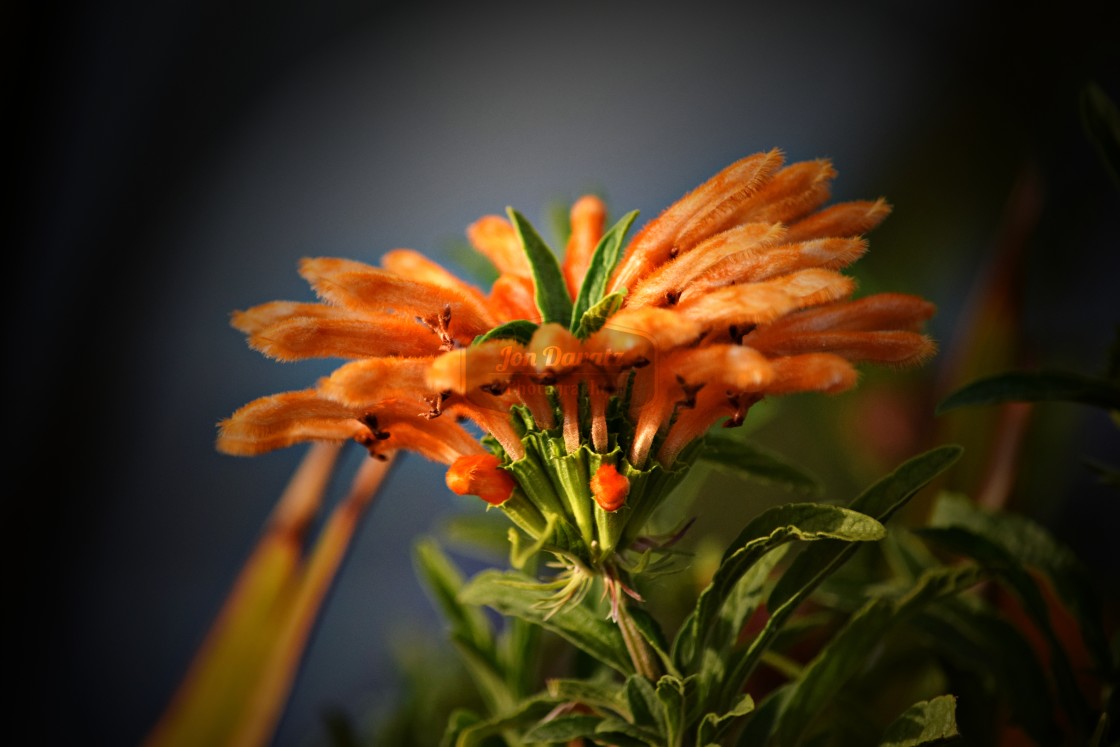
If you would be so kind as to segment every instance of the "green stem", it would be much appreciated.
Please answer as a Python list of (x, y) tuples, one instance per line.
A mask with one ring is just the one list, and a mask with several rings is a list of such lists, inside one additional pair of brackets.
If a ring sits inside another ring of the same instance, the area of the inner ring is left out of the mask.
[(657, 681), (662, 673), (656, 656), (630, 616), (627, 604), (623, 603), (619, 605), (617, 622), (625, 645), (636, 672), (653, 682)]

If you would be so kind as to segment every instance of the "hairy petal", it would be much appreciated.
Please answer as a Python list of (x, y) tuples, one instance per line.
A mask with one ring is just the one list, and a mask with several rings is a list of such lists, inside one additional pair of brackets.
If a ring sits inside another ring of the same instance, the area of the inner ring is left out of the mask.
[(864, 240), (856, 238), (830, 238), (812, 240), (773, 248), (768, 250), (738, 253), (723, 258), (710, 266), (687, 285), (683, 297), (701, 294), (715, 288), (731, 284), (757, 282), (811, 268), (841, 269), (855, 261), (865, 253), (867, 246)]
[(836, 204), (795, 222), (789, 228), (788, 238), (791, 242), (830, 237), (851, 237), (863, 235), (878, 226), (891, 213), (891, 207), (883, 198), (873, 201), (853, 201)]
[(822, 159), (793, 164), (781, 170), (758, 192), (740, 206), (734, 217), (734, 222), (779, 222), (787, 224), (807, 215), (826, 202), (830, 196), (829, 183), (837, 174), (829, 161)]
[(356, 418), (359, 414), (349, 407), (324, 399), (314, 389), (277, 394), (257, 399), (240, 408), (228, 419), (219, 424), (218, 450), (232, 455), (254, 455), (308, 440), (342, 440), (354, 437), (367, 429)]
[(632, 292), (627, 295), (624, 305), (633, 308), (650, 305), (661, 306), (673, 303), (691, 283), (694, 279), (722, 260), (730, 256), (758, 251), (781, 240), (786, 229), (780, 224), (749, 223), (722, 232), (704, 241), (686, 254), (681, 254), (657, 268), (638, 283)]
[(577, 200), (572, 206), (570, 212), (570, 233), (565, 252), (562, 268), (567, 288), (573, 300), (577, 297), (588, 268), (593, 253), (603, 235), (606, 217), (606, 207), (600, 198), (593, 195), (585, 195)]
[(472, 297), (438, 285), (406, 279), (387, 271), (361, 263), (333, 258), (305, 258), (300, 265), (300, 273), (321, 297), (333, 304), (364, 313), (383, 314), (388, 312), (425, 319), (437, 316), (446, 308), (450, 308), (451, 314), (449, 330), (452, 336), (459, 340), (468, 342), (494, 325), (494, 319), (485, 306)]
[[(636, 281), (671, 258), (675, 248), (679, 252), (718, 232), (729, 225), (729, 214), (758, 191), (781, 165), (783, 155), (776, 149), (767, 152), (749, 156), (727, 167), (669, 207), (657, 218), (646, 225), (631, 241), (610, 285), (610, 291), (631, 287)], [(679, 240), (682, 236), (688, 240), (688, 244), (681, 246)]]
[(352, 359), (373, 356), (427, 356), (439, 351), (440, 341), (431, 330), (411, 319), (388, 314), (380, 314), (357, 318), (294, 317), (264, 328), (251, 335), (248, 341), (251, 347), (271, 357), (284, 361), (291, 361), (312, 358), (339, 358)]
[(541, 316), (535, 300), (535, 286), (533, 280), (528, 277), (509, 274), (502, 274), (493, 284), (488, 303), (494, 315), (499, 322), (511, 321), (521, 319), (540, 323)]
[(349, 363), (337, 369), (328, 377), (320, 380), (317, 390), (322, 396), (350, 407), (369, 408), (391, 398), (416, 401), (418, 415), (426, 398), (439, 394), (427, 385), (426, 374), (436, 356), (431, 356), (408, 358), (394, 357), (375, 357)]
[(531, 277), (531, 270), (515, 230), (510, 222), (503, 217), (495, 215), (487, 215), (472, 223), (467, 230), (467, 236), (473, 247), (491, 261), (500, 273), (525, 277)]
[(859, 375), (849, 362), (840, 356), (827, 353), (809, 353), (795, 356), (771, 358), (770, 361), (774, 371), (774, 378), (764, 391), (768, 395), (779, 395), (810, 391), (833, 393), (844, 391), (854, 386)]
[(827, 331), (794, 334), (783, 336), (769, 335), (760, 342), (748, 334), (743, 342), (770, 355), (790, 355), (812, 352), (828, 352), (852, 361), (864, 361), (901, 366), (917, 365), (930, 358), (936, 350), (936, 346), (928, 337), (914, 332), (902, 331)]
[(462, 280), (437, 263), (430, 260), (418, 252), (407, 249), (395, 249), (382, 256), (382, 267), (388, 271), (400, 276), (449, 289), (463, 295), (473, 297), (479, 304), (485, 304), (486, 298), (480, 289)]

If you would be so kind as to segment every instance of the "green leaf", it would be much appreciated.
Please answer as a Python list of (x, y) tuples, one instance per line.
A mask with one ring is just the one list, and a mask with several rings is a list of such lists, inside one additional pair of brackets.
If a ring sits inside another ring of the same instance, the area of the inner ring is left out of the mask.
[(493, 648), (493, 639), (488, 622), (480, 609), (460, 603), (458, 596), (466, 580), (433, 539), (427, 538), (419, 541), (414, 548), (414, 562), (418, 575), (454, 632), (481, 649)]
[(618, 262), (621, 258), (624, 237), (639, 212), (633, 211), (624, 216), (603, 235), (592, 255), (583, 281), (571, 312), (569, 327), (574, 332), (581, 326), (585, 313), (603, 300), (611, 276)]
[[(884, 523), (922, 488), (955, 462), (963, 451), (959, 446), (949, 445), (939, 447), (908, 460), (891, 473), (868, 488), (849, 504), (849, 508), (872, 517)], [(795, 599), (801, 600), (821, 581), (844, 562), (853, 550), (849, 545), (836, 542), (823, 542), (806, 549), (783, 575), (769, 597), (767, 605), (772, 613)]]
[(1078, 685), (1066, 652), (1052, 626), (1046, 599), (1034, 578), (1022, 567), (1010, 553), (998, 544), (963, 527), (926, 527), (918, 531), (919, 535), (951, 551), (973, 559), (998, 573), (999, 577), (1018, 597), (1027, 613), (1046, 639), (1050, 649), (1050, 667), (1058, 687), (1059, 697), (1075, 728), (1084, 732), (1089, 716), (1089, 708)]
[(1096, 83), (1089, 83), (1083, 91), (1081, 98), (1081, 112), (1083, 124), (1089, 137), (1098, 151), (1103, 163), (1116, 185), (1120, 188), (1120, 112), (1115, 104), (1103, 90)]
[(475, 346), (492, 339), (509, 339), (527, 346), (539, 325), (527, 320), (513, 320), (498, 326), (477, 337), (471, 342), (471, 346)]
[[(805, 503), (779, 506), (767, 510), (751, 521), (730, 546), (709, 584), (699, 596), (693, 614), (683, 627), (677, 649), (682, 667), (691, 661), (698, 647), (705, 644), (717, 619), (717, 614), (741, 578), (772, 549), (789, 542), (833, 539), (845, 542), (875, 541), (885, 536), (885, 529), (879, 522), (863, 514), (844, 508), (829, 505)], [(722, 631), (733, 638), (739, 631)]]
[(1062, 600), (1076, 619), (1084, 642), (1098, 669), (1105, 672), (1110, 668), (1111, 656), (1103, 623), (1102, 607), (1088, 571), (1072, 551), (1058, 542), (1040, 525), (1020, 515), (1005, 513), (993, 514), (982, 510), (966, 497), (950, 493), (942, 493), (935, 505), (928, 524), (934, 527), (962, 527), (994, 543), (1020, 563), (1041, 570), (1051, 580), (1051, 587)]
[(490, 719), (475, 722), (459, 730), (452, 743), (456, 747), (481, 747), (489, 737), (511, 730), (522, 730), (530, 728), (546, 716), (556, 705), (548, 699), (531, 699), (521, 704), (517, 709)]
[(1020, 726), (1039, 744), (1059, 744), (1062, 740), (1061, 732), (1054, 720), (1055, 711), (1052, 690), (1045, 671), (1031, 645), (1019, 631), (996, 612), (981, 606), (965, 604), (963, 599), (942, 600), (922, 612), (914, 619), (914, 627), (925, 633), (934, 648), (956, 666), (973, 673), (989, 684), (993, 700), (1009, 707), (1011, 720)]
[(874, 650), (891, 627), (936, 599), (955, 594), (976, 584), (985, 577), (985, 571), (975, 566), (962, 566), (951, 568), (938, 568), (924, 574), (909, 593), (897, 600), (881, 597), (873, 599), (851, 618), (806, 667), (801, 678), (791, 684), (776, 722), (775, 743), (794, 745), (810, 724), (814, 716), (831, 701), (849, 679), (865, 665), (870, 652)]
[(938, 415), (961, 406), (997, 404), (1011, 401), (1026, 402), (1052, 401), (1075, 402), (1113, 410), (1120, 409), (1120, 385), (1112, 381), (1084, 376), (1073, 372), (1055, 371), (1025, 372), (1014, 371), (975, 381), (956, 391), (940, 403), (936, 411)]
[(714, 712), (708, 713), (701, 719), (697, 733), (696, 744), (701, 745), (713, 744), (720, 729), (728, 725), (730, 721), (745, 715), (753, 711), (756, 706), (750, 694), (744, 694), (736, 704), (728, 711), (722, 714), (718, 714)]
[[(762, 630), (744, 651), (734, 654), (728, 658), (721, 702), (730, 703), (767, 649), (803, 600), (850, 557), (856, 547), (849, 543), (823, 539), (804, 549), (782, 576), (771, 592), (767, 602), (770, 616)], [(929, 482), (958, 459), (963, 450), (958, 446), (942, 446), (911, 459), (899, 466), (896, 470), (873, 485), (850, 503), (849, 508), (884, 522)]]
[(900, 715), (886, 730), (880, 747), (918, 747), (958, 736), (955, 713), (956, 709), (956, 698), (951, 695), (945, 695), (914, 704)]
[(819, 479), (808, 471), (788, 461), (784, 457), (757, 445), (733, 437), (721, 436), (710, 433), (705, 438), (699, 458), (724, 471), (758, 482), (777, 486), (796, 493), (816, 496), (822, 493), (823, 487)]
[(540, 585), (532, 577), (514, 571), (504, 572), (490, 570), (478, 574), (465, 586), (460, 595), (461, 603), (488, 605), (504, 615), (514, 616), (556, 633), (596, 659), (624, 674), (632, 674), (633, 668), (617, 625), (607, 620), (602, 610), (589, 608), (586, 604), (567, 604), (550, 616), (545, 606), (552, 600), (553, 589)]
[(544, 323), (560, 323), (568, 326), (572, 313), (572, 305), (557, 257), (526, 219), (512, 207), (508, 207), (507, 212), (517, 232), (530, 265), (536, 290), (535, 300)]
[(524, 741), (530, 743), (567, 743), (574, 740), (593, 736), (602, 718), (594, 715), (576, 715), (559, 716), (548, 721), (542, 722), (525, 734)]
[(627, 292), (623, 290), (608, 294), (583, 313), (579, 320), (573, 320), (572, 330), (575, 336), (582, 340), (589, 337), (603, 327), (608, 319), (620, 308)]
[(660, 702), (665, 735), (665, 743), (671, 747), (678, 747), (682, 742), (682, 736), (687, 713), (688, 690), (692, 689), (679, 678), (667, 675), (660, 678), (656, 686), (656, 695)]
[(593, 679), (557, 679), (547, 681), (548, 694), (556, 701), (578, 703), (597, 710), (609, 710), (628, 721), (633, 721), (634, 717), (624, 691), (620, 689), (618, 683), (614, 678), (601, 677)]

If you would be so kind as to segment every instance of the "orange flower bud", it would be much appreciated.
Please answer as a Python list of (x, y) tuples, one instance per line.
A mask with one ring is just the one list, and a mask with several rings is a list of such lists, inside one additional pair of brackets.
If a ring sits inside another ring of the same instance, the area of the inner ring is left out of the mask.
[(590, 481), (590, 486), (594, 499), (604, 511), (613, 512), (624, 506), (630, 488), (628, 480), (618, 472), (615, 466), (611, 464), (602, 464)]
[(514, 479), (508, 472), (500, 468), (501, 459), (491, 454), (475, 454), (459, 457), (450, 467), (446, 476), (446, 484), (455, 493), (461, 495), (476, 495), (492, 505), (500, 505), (508, 499), (516, 486)]

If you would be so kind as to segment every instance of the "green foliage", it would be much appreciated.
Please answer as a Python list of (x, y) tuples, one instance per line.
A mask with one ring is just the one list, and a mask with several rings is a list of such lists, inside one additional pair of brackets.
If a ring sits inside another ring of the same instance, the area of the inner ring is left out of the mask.
[(573, 332), (584, 326), (584, 314), (598, 305), (605, 299), (608, 282), (622, 256), (625, 236), (639, 212), (631, 211), (605, 232), (593, 253), (586, 273), (573, 307), (569, 326)]
[(978, 380), (953, 393), (938, 406), (937, 413), (943, 413), (961, 406), (994, 404), (1012, 401), (1028, 402), (1051, 401), (1077, 402), (1112, 410), (1120, 410), (1120, 386), (1117, 382), (1064, 371), (1024, 372), (1015, 371)]
[(493, 339), (508, 339), (513, 340), (523, 345), (527, 345), (538, 327), (535, 323), (525, 320), (514, 320), (498, 326), (475, 338), (470, 345), (474, 346)]
[(816, 476), (772, 451), (757, 445), (732, 436), (717, 435), (713, 432), (706, 437), (699, 458), (720, 470), (763, 484), (774, 485), (799, 494), (817, 496), (823, 492), (822, 482)]
[(955, 718), (956, 700), (953, 696), (945, 695), (915, 704), (902, 713), (883, 735), (882, 747), (919, 747), (923, 745), (935, 744), (959, 735)]
[(556, 322), (567, 325), (572, 315), (572, 305), (560, 267), (556, 256), (533, 227), (522, 215), (512, 208), (507, 208), (507, 213), (516, 231), (530, 265), (536, 291), (535, 300), (544, 323)]

